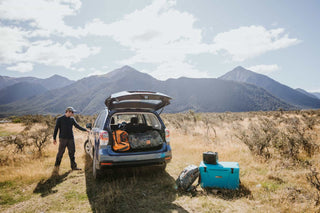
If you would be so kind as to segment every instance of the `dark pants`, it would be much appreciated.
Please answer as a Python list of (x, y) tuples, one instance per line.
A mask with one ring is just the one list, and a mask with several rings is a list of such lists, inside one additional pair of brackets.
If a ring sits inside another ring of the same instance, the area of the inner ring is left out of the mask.
[(59, 166), (61, 162), (63, 155), (65, 151), (66, 146), (67, 147), (70, 160), (71, 166), (72, 169), (77, 167), (77, 163), (76, 165), (74, 154), (75, 154), (75, 146), (74, 139), (67, 139), (59, 138), (59, 149), (56, 158), (55, 166)]

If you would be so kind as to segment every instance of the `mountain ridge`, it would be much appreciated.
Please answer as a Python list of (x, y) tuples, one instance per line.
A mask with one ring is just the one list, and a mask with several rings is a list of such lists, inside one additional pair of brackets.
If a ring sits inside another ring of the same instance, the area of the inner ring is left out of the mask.
[(68, 79), (68, 78), (56, 74), (47, 78), (41, 79), (43, 78), (29, 77), (14, 77), (4, 76), (0, 76), (0, 89), (13, 85), (20, 82), (26, 82), (39, 84), (49, 90), (58, 88), (66, 86), (74, 82), (74, 81)]
[(195, 78), (189, 78), (169, 79), (165, 81), (158, 80), (147, 74), (140, 72), (130, 66), (125, 66), (103, 75), (90, 76), (79, 80), (62, 88), (54, 89), (28, 99), (19, 101), (4, 105), (0, 105), (0, 110), (2, 116), (10, 114), (56, 114), (64, 112), (66, 106), (71, 105), (78, 109), (82, 114), (94, 114), (105, 108), (104, 101), (110, 94), (121, 91), (128, 90), (134, 91), (139, 90), (145, 90), (161, 92), (173, 97), (172, 103), (164, 110), (167, 112), (179, 112), (191, 110), (198, 112), (220, 112), (229, 111), (238, 112), (242, 111), (275, 110), (281, 108), (286, 110), (291, 109), (295, 109), (295, 107), (282, 101), (265, 90), (254, 85), (244, 83), (227, 81), (227, 80), (212, 78), (205, 78), (201, 79)]
[(32, 77), (25, 77), (17, 78), (5, 76), (0, 76), (0, 104), (7, 104), (16, 101), (25, 99), (34, 96), (39, 95), (49, 90), (53, 90), (58, 88), (62, 88), (73, 83), (74, 82), (65, 77), (56, 74), (44, 79)]
[(305, 90), (300, 88), (296, 88), (295, 90), (300, 92), (310, 97), (314, 98), (319, 99), (315, 94), (308, 92)]
[(218, 78), (220, 79), (251, 84), (255, 85), (264, 89), (276, 97), (277, 97), (288, 103), (296, 106), (300, 108), (310, 109), (313, 108), (320, 108), (320, 99), (313, 98), (301, 92), (291, 88), (274, 80), (267, 76), (260, 74), (254, 72), (246, 69), (240, 66), (239, 66), (234, 69)]

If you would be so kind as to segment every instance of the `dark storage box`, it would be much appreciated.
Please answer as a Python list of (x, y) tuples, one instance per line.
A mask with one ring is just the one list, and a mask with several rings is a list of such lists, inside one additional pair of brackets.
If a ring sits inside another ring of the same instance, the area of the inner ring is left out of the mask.
[(216, 152), (207, 151), (209, 152), (204, 152), (203, 155), (203, 160), (205, 164), (211, 164), (216, 165), (218, 162), (218, 153)]

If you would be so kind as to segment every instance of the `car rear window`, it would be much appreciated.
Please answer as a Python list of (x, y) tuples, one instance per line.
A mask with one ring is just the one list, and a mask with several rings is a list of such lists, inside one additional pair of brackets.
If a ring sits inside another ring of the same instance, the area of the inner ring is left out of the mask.
[[(112, 122), (109, 124), (113, 125), (117, 125), (122, 123), (123, 122), (127, 123), (128, 124), (132, 122), (132, 120), (136, 120), (137, 122), (137, 124), (144, 125), (151, 127), (154, 129), (161, 129), (161, 124), (157, 116), (152, 113), (117, 113), (113, 115), (111, 119)], [(131, 119), (134, 118), (136, 119)]]

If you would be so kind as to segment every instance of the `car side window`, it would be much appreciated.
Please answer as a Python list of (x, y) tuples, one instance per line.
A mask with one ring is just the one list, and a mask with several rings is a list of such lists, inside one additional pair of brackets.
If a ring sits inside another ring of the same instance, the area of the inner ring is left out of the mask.
[(101, 119), (101, 111), (97, 117), (97, 119), (96, 119), (93, 127), (96, 128), (98, 128), (100, 117)]
[(161, 125), (158, 119), (155, 115), (151, 114), (146, 114), (144, 115), (147, 125), (149, 126), (151, 126), (155, 129), (161, 129)]
[(105, 120), (106, 116), (106, 114), (105, 110), (100, 113), (100, 117), (98, 123), (98, 128), (103, 129), (104, 127)]

